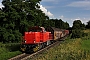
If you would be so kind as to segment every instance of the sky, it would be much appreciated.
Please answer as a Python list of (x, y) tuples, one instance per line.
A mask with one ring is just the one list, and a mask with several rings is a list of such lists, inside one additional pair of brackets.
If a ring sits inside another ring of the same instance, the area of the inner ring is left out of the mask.
[[(81, 22), (86, 24), (89, 20), (90, 22), (90, 0), (42, 0), (40, 3), (40, 9), (48, 16), (52, 19), (57, 19), (55, 18), (60, 19), (61, 19), (65, 22), (68, 22), (70, 25), (71, 27), (73, 25), (73, 21), (76, 20), (81, 20)], [(1, 3), (0, 3), (0, 8), (2, 5)], [(0, 2), (1, 2), (3, 0), (0, 0)]]
[(41, 9), (46, 12), (47, 11), (46, 15), (47, 14), (50, 18), (56, 18), (54, 19), (58, 18), (56, 19), (61, 19), (65, 22), (68, 22), (70, 25), (71, 27), (73, 25), (73, 21), (76, 20), (81, 20), (81, 22), (86, 24), (90, 19), (90, 0), (42, 0), (40, 4), (42, 5), (40, 6), (44, 8)]

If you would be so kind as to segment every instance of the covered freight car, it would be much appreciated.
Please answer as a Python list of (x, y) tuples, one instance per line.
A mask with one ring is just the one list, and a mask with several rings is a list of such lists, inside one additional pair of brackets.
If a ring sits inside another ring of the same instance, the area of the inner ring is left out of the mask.
[(53, 39), (56, 40), (63, 37), (64, 35), (64, 30), (62, 29), (57, 28), (53, 27), (48, 27), (47, 26), (46, 31), (52, 32), (50, 33), (53, 34)]

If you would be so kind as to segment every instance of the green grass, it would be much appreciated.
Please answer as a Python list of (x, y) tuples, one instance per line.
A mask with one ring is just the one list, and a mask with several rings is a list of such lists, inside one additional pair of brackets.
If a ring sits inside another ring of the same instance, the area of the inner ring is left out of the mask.
[(0, 43), (0, 60), (7, 60), (12, 57), (16, 56), (17, 55), (22, 53), (19, 51), (20, 47), (20, 44), (18, 43), (10, 43), (6, 44)]
[(90, 40), (83, 40), (81, 43), (81, 45), (82, 49), (86, 50), (90, 50)]
[(19, 54), (21, 54), (21, 52), (19, 51), (15, 51), (13, 52), (4, 52), (0, 54), (0, 60), (8, 60), (8, 59), (13, 57)]
[(81, 44), (81, 48), (85, 50), (90, 50), (90, 30), (85, 30), (84, 32), (88, 34), (89, 35), (80, 39), (82, 39)]

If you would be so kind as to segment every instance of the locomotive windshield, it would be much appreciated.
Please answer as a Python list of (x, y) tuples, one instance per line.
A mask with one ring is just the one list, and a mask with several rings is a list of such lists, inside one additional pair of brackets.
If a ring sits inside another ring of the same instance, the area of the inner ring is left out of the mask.
[(33, 27), (29, 29), (29, 32), (45, 32), (45, 28), (43, 27)]
[(43, 30), (41, 29), (30, 29), (29, 32), (41, 32)]
[(42, 30), (42, 28), (38, 27), (31, 27), (29, 30), (29, 32), (41, 32)]

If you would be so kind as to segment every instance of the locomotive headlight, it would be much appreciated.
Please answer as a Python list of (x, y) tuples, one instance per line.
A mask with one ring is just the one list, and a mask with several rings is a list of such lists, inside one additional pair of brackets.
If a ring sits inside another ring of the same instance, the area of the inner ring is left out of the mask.
[(34, 39), (34, 44), (36, 42)]
[(26, 43), (26, 40), (21, 41), (24, 43)]
[(26, 40), (23, 42), (26, 43)]

